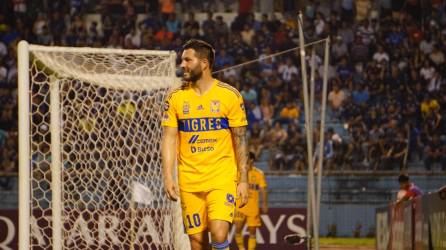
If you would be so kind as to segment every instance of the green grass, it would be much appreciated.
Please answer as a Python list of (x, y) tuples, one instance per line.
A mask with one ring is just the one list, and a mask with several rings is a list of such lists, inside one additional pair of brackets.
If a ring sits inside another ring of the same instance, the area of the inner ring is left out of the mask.
[(320, 238), (320, 244), (323, 245), (330, 245), (349, 246), (374, 246), (375, 244), (375, 239), (373, 238)]

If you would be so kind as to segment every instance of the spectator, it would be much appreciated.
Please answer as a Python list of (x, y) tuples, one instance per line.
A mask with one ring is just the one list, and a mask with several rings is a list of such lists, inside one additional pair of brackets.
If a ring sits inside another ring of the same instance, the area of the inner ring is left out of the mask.
[(262, 115), (261, 110), (258, 105), (257, 105), (253, 102), (247, 102), (247, 111), (246, 109), (248, 124), (248, 128), (251, 129), (252, 129), (252, 125), (250, 124), (259, 123), (262, 119)]
[(139, 30), (137, 30), (133, 27), (132, 27), (129, 33), (125, 35), (124, 41), (125, 47), (129, 49), (135, 49), (140, 48), (141, 44), (141, 34)]
[(299, 172), (303, 172), (305, 167), (304, 162), (305, 158), (304, 141), (304, 137), (300, 130), (295, 123), (289, 123), (287, 131), (288, 136), (285, 142), (282, 147), (283, 154), (284, 166), (285, 170), (296, 170)]
[(203, 21), (203, 22), (202, 26), (203, 30), (208, 29), (215, 30), (216, 28), (216, 23), (213, 19), (213, 13), (209, 11), (207, 13), (207, 19)]
[(160, 43), (165, 40), (172, 41), (174, 37), (174, 33), (168, 31), (165, 25), (161, 26), (160, 30), (156, 32), (155, 36), (155, 40), (159, 43)]
[(352, 44), (354, 40), (355, 36), (353, 31), (347, 22), (343, 21), (342, 23), (341, 21), (341, 26), (338, 31), (338, 35), (342, 38), (342, 41), (346, 43), (348, 46)]
[(252, 122), (251, 128), (249, 132), (249, 144), (248, 144), (250, 148), (249, 151), (254, 153), (257, 156), (255, 157), (260, 156), (263, 149), (264, 138), (265, 134), (260, 125), (258, 122), (254, 122), (253, 124)]
[(429, 60), (425, 60), (423, 67), (420, 70), (420, 74), (422, 78), (423, 79), (427, 82), (429, 82), (432, 78), (434, 74), (435, 70), (435, 69), (431, 64)]
[(342, 84), (343, 84), (347, 83), (345, 82), (351, 79), (353, 74), (353, 71), (350, 65), (348, 64), (347, 59), (346, 57), (342, 57), (340, 62), (337, 68), (337, 72)]
[(360, 106), (361, 105), (367, 105), (368, 99), (369, 101), (369, 96), (368, 87), (366, 86), (362, 87), (362, 86), (357, 84), (356, 86), (355, 84), (355, 89), (352, 93), (353, 101), (356, 105)]
[(258, 98), (257, 92), (252, 86), (251, 84), (247, 83), (246, 83), (243, 88), (241, 92), (240, 93), (243, 97), (244, 101), (247, 102), (256, 104), (257, 102), (257, 96)]
[(315, 32), (317, 36), (321, 36), (321, 35), (325, 28), (325, 20), (323, 14), (320, 12), (319, 11), (316, 15), (316, 18), (314, 22), (315, 26)]
[(435, 163), (440, 163), (441, 167), (443, 171), (446, 170), (446, 147), (445, 143), (441, 141), (439, 135), (435, 132), (430, 140), (429, 138), (427, 145), (426, 144), (425, 160), (424, 162), (427, 170), (430, 171), (432, 170), (432, 165)]
[(175, 0), (159, 0), (160, 8), (161, 12), (161, 16), (164, 21), (168, 20), (169, 15), (175, 13)]
[(395, 139), (388, 139), (392, 141), (391, 150), (391, 152), (387, 155), (386, 155), (384, 163), (383, 161), (384, 169), (390, 169), (394, 168), (395, 165), (399, 166), (399, 170), (401, 171), (405, 168), (404, 164), (404, 160), (405, 156), (407, 153), (407, 142), (404, 137), (404, 135), (402, 132), (398, 132)]
[(252, 44), (253, 38), (255, 34), (254, 30), (247, 24), (246, 23), (243, 27), (243, 29), (240, 34), (241, 34), (242, 41), (248, 45), (249, 46), (253, 45)]
[(297, 104), (292, 101), (288, 101), (286, 105), (284, 106), (280, 112), (280, 119), (283, 123), (287, 124), (290, 123), (297, 122), (300, 116), (300, 110), (297, 105)]
[(420, 188), (415, 185), (415, 184), (410, 182), (409, 178), (410, 177), (404, 174), (402, 174), (398, 177), (398, 181), (400, 186), (400, 190), (402, 190), (406, 191), (403, 197), (397, 201), (397, 204), (401, 204), (399, 203), (409, 200), (411, 200), (417, 197), (422, 195), (423, 193)]
[(190, 12), (188, 16), (188, 20), (187, 21), (183, 23), (183, 30), (185, 35), (191, 35), (194, 29), (198, 31), (200, 27), (198, 21), (195, 20), (195, 16), (194, 13)]
[(282, 126), (280, 122), (276, 121), (275, 120), (273, 128), (270, 132), (270, 135), (268, 136), (270, 139), (271, 145), (282, 145), (285, 141), (287, 139), (288, 135), (286, 131)]
[(226, 65), (226, 66), (230, 66), (234, 65), (234, 59), (230, 54), (229, 56), (224, 48), (223, 48), (219, 50), (219, 54), (217, 56), (215, 60), (215, 66), (217, 69), (221, 69), (222, 68)]
[(375, 42), (375, 31), (373, 25), (368, 21), (370, 20), (367, 19), (363, 20), (361, 25), (359, 26), (358, 31), (362, 38), (362, 42), (368, 46), (369, 45)]
[(362, 62), (366, 61), (369, 53), (369, 49), (367, 45), (364, 44), (361, 36), (358, 32), (355, 36), (355, 38), (350, 50), (350, 52), (351, 58), (353, 62)]
[(265, 97), (261, 99), (261, 106), (260, 106), (264, 123), (268, 124), (272, 124), (272, 122), (274, 115), (274, 107), (271, 103), (270, 105), (269, 98), (267, 97)]
[(229, 28), (226, 22), (223, 21), (223, 17), (221, 16), (217, 16), (217, 20), (215, 26), (216, 26), (215, 31), (217, 36), (222, 37), (227, 37), (229, 33)]
[(444, 53), (440, 50), (439, 45), (435, 44), (431, 53), (430, 52), (429, 58), (435, 65), (436, 66), (442, 66), (445, 61)]
[(298, 73), (299, 73), (297, 68), (293, 62), (291, 58), (287, 57), (289, 58), (286, 58), (286, 62), (279, 65), (278, 71), (281, 75), (283, 80), (287, 82), (290, 82), (293, 74), (298, 75)]
[(176, 18), (176, 14), (175, 13), (171, 13), (170, 15), (169, 13), (169, 17), (166, 23), (166, 25), (167, 31), (172, 33), (175, 34), (175, 35), (180, 33), (181, 31), (181, 22)]
[(344, 57), (347, 57), (348, 55), (348, 49), (347, 44), (343, 41), (341, 36), (336, 36), (333, 44), (331, 47), (333, 56), (335, 61), (337, 61)]
[(423, 118), (425, 118), (429, 116), (435, 111), (440, 109), (440, 106), (437, 100), (433, 98), (429, 97), (430, 96), (426, 94), (424, 97), (422, 102), (421, 103), (421, 113)]
[(425, 37), (420, 43), (419, 47), (421, 51), (425, 54), (429, 54), (432, 53), (435, 43), (432, 39), (431, 35), (428, 32), (427, 34), (426, 32)]
[(381, 64), (385, 64), (389, 62), (389, 56), (384, 50), (384, 49), (382, 45), (378, 45), (378, 49), (377, 52), (374, 53), (373, 58), (376, 62)]
[(341, 111), (342, 113), (342, 108), (344, 103), (346, 99), (346, 95), (344, 91), (340, 89), (338, 85), (336, 83), (333, 87), (332, 91), (329, 92), (328, 97), (328, 101), (329, 105), (335, 114), (335, 116), (338, 116)]

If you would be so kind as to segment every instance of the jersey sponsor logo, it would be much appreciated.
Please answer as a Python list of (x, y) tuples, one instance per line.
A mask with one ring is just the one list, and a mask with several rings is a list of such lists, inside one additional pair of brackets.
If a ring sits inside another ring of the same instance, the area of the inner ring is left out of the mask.
[(216, 143), (217, 141), (217, 139), (213, 138), (206, 138), (198, 139), (199, 137), (199, 135), (193, 135), (188, 142), (189, 144), (193, 144), (195, 143), (199, 144), (208, 143)]
[(169, 120), (169, 116), (168, 113), (164, 113), (163, 116), (163, 121), (168, 121)]
[(201, 147), (199, 146), (191, 146), (191, 153), (199, 153), (210, 152), (214, 151), (215, 148), (212, 146)]
[(195, 143), (197, 140), (199, 136), (200, 135), (193, 135), (189, 141), (188, 143), (191, 144)]
[(180, 119), (178, 123), (179, 130), (185, 132), (196, 132), (211, 131), (225, 129), (229, 129), (229, 123), (227, 118), (226, 118), (207, 117), (209, 118), (202, 118)]
[(183, 115), (189, 114), (189, 103), (187, 102), (183, 102)]
[(244, 103), (242, 103), (241, 102), (240, 107), (243, 111), (245, 111), (245, 107)]
[(257, 184), (249, 184), (249, 189), (255, 190), (259, 190), (260, 188), (261, 187)]
[(214, 113), (219, 113), (220, 111), (220, 101), (218, 100), (212, 100), (211, 103), (211, 112)]

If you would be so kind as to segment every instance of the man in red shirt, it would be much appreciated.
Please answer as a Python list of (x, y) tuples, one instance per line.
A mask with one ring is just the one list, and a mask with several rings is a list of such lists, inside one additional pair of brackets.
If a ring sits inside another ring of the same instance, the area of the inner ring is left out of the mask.
[(399, 203), (400, 203), (404, 201), (411, 200), (416, 197), (420, 196), (423, 194), (420, 188), (415, 185), (414, 183), (410, 182), (408, 175), (402, 174), (401, 174), (398, 179), (398, 181), (400, 185), (400, 190), (405, 190), (406, 192), (404, 196), (396, 202)]

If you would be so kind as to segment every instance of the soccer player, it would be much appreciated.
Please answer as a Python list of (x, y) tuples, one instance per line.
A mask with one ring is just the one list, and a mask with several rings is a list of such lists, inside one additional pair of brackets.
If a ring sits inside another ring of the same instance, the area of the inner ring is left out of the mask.
[(247, 205), (241, 208), (236, 208), (235, 218), (234, 219), (236, 228), (236, 232), (235, 239), (238, 246), (240, 250), (244, 250), (245, 248), (242, 234), (242, 230), (245, 223), (247, 224), (249, 233), (248, 246), (248, 250), (254, 250), (256, 247), (256, 229), (261, 226), (260, 214), (259, 207), (259, 192), (262, 197), (262, 213), (268, 213), (266, 186), (267, 187), (264, 175), (262, 171), (254, 166), (255, 157), (255, 153), (249, 152), (249, 169), (248, 173), (249, 195), (248, 201)]
[[(184, 84), (179, 88), (172, 91), (166, 99), (162, 123), (163, 127), (162, 158), (165, 192), (169, 199), (176, 201), (180, 196), (184, 226), (189, 238), (193, 250), (208, 249), (209, 245), (208, 233), (210, 231), (213, 249), (229, 249), (228, 232), (234, 216), (235, 203), (236, 197), (240, 199), (239, 203), (242, 208), (248, 201), (248, 185), (247, 181), (248, 163), (248, 156), (246, 132), (247, 121), (242, 96), (235, 88), (212, 77), (211, 72), (215, 54), (213, 47), (204, 41), (192, 39), (184, 44), (181, 59), (181, 67), (184, 72), (182, 77)], [(179, 189), (174, 180), (172, 173), (177, 160), (179, 181)], [(237, 171), (241, 173), (237, 179)]]

